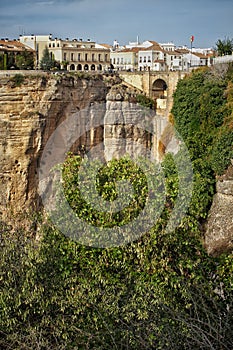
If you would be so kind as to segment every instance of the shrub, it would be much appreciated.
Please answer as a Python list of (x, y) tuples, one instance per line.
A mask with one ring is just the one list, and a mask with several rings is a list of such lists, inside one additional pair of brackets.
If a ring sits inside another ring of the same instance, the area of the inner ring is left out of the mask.
[(25, 79), (25, 77), (21, 74), (15, 74), (11, 79), (11, 80), (14, 84), (14, 85), (18, 87), (22, 85), (24, 83)]

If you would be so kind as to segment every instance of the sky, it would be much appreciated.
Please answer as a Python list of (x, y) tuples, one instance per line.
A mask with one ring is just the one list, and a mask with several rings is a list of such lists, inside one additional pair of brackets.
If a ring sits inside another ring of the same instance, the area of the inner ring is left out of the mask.
[(112, 44), (115, 39), (122, 45), (136, 41), (138, 36), (140, 42), (147, 40), (154, 40), (161, 43), (166, 42), (173, 42), (178, 46), (185, 45), (190, 46), (190, 36), (194, 36), (193, 48), (214, 47), (217, 40), (227, 37), (233, 38), (233, 0), (0, 0), (0, 38), (17, 39), (20, 34), (31, 35), (53, 34), (53, 37), (74, 39), (75, 38), (90, 39), (100, 43)]

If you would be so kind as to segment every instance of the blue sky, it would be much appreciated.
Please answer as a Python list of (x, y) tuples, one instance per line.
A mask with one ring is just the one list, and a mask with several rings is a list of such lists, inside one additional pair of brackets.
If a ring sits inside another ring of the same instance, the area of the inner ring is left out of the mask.
[(226, 36), (233, 38), (233, 0), (133, 0), (34, 0), (0, 0), (0, 38), (18, 38), (19, 34), (51, 34), (55, 37), (64, 38), (89, 38), (98, 42), (112, 44), (114, 39), (118, 40), (121, 45), (136, 40), (138, 34), (140, 42), (147, 39), (161, 42), (173, 41), (176, 45), (190, 45), (190, 36), (195, 35), (194, 47), (213, 47), (218, 39), (222, 39)]

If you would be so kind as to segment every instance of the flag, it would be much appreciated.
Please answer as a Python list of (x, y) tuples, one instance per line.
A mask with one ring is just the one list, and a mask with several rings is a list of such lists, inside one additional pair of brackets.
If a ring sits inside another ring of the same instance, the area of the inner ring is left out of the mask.
[(190, 41), (193, 42), (194, 41), (194, 37), (193, 34), (190, 38)]

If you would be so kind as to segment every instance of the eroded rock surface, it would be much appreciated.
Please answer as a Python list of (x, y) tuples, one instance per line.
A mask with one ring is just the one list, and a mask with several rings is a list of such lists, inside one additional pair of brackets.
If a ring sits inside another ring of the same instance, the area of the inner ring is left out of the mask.
[[(12, 211), (11, 216), (27, 208), (37, 208), (39, 203), (39, 199), (37, 191), (38, 187), (38, 170), (41, 154), (48, 139), (58, 125), (70, 115), (88, 107), (95, 102), (104, 103), (108, 89), (101, 79), (91, 80), (68, 77), (56, 77), (38, 75), (37, 77), (26, 77), (24, 83), (17, 87), (10, 78), (1, 78), (0, 83), (0, 186), (0, 212), (4, 214)], [(91, 147), (103, 139), (103, 131), (101, 127), (100, 129), (95, 131), (95, 138), (91, 137), (90, 133), (82, 136), (78, 142), (79, 145), (85, 144), (87, 148)]]
[(217, 192), (214, 197), (212, 206), (209, 215), (206, 229), (205, 242), (207, 249), (210, 254), (217, 255), (223, 252), (229, 251), (233, 251), (233, 164), (228, 169), (226, 173), (218, 180), (216, 188)]
[(156, 117), (154, 112), (147, 111), (136, 103), (136, 98), (139, 91), (123, 84), (117, 76), (80, 78), (76, 76), (57, 76), (41, 74), (37, 76), (25, 76), (23, 83), (19, 87), (8, 77), (0, 79), (0, 200), (0, 214), (12, 216), (29, 208), (35, 210), (40, 207), (41, 199), (38, 193), (39, 175), (41, 164), (42, 155), (50, 137), (59, 126), (71, 116), (74, 121), (73, 126), (65, 126), (53, 146), (53, 151), (50, 155), (54, 166), (67, 145), (67, 139), (73, 140), (69, 150), (81, 154), (88, 153), (92, 156), (98, 153), (107, 161), (113, 158), (119, 158), (128, 153), (131, 157), (144, 156), (160, 159), (167, 150), (177, 149), (177, 143), (172, 132), (167, 127), (168, 119), (160, 116)]

